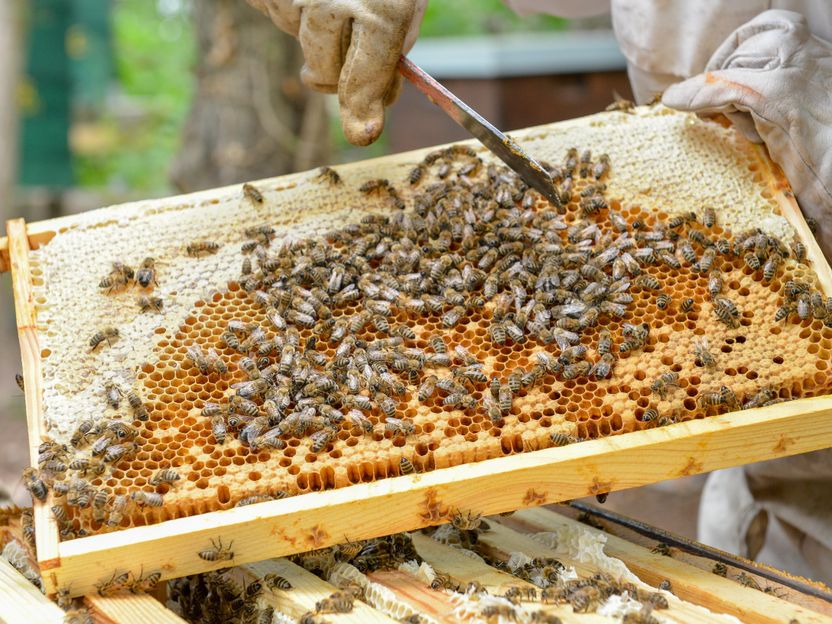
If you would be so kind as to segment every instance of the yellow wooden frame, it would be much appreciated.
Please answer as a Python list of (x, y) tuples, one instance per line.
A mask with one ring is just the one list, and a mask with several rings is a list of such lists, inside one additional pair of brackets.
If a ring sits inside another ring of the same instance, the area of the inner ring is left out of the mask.
[[(234, 565), (325, 547), (349, 539), (364, 539), (446, 522), (455, 508), (491, 514), (628, 488), (747, 463), (832, 447), (832, 396), (795, 401), (586, 442), (436, 470), (426, 474), (393, 478), (176, 520), (59, 543), (57, 526), (48, 510), (49, 502), (35, 504), (36, 541), (45, 586), (50, 593), (67, 586), (74, 596), (94, 592), (96, 584), (116, 571), (161, 570), (164, 579), (202, 572), (229, 564), (204, 562), (196, 554), (218, 539), (233, 543)], [(38, 443), (43, 432), (42, 377), (28, 257), (29, 250), (48, 243), (55, 233), (72, 227), (80, 218), (73, 216), (27, 225), (20, 219), (7, 222), (7, 239), (0, 239), (0, 258), (7, 257), (12, 274), (23, 370), (32, 462), (36, 462)], [(755, 152), (784, 215), (796, 229), (825, 291), (832, 294), (832, 273), (797, 206), (785, 179), (761, 146)], [(153, 201), (160, 207), (200, 202), (230, 191), (216, 189), (187, 196)], [(103, 219), (130, 212), (130, 203), (84, 215), (85, 221), (99, 213)], [(387, 157), (384, 162), (413, 162), (422, 152)]]

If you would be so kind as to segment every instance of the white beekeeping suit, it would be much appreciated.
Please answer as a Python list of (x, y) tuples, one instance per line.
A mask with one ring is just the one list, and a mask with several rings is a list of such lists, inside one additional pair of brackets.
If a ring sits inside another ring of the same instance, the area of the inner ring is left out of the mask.
[[(802, 210), (820, 223), (820, 243), (828, 259), (832, 259), (832, 44), (832, 0), (604, 0), (505, 0), (520, 13), (543, 12), (569, 17), (581, 17), (610, 11), (617, 40), (628, 63), (628, 72), (636, 99), (641, 103), (663, 91), (665, 105), (684, 110), (726, 113), (751, 141), (765, 141), (774, 160), (782, 166), (797, 194)], [(708, 544), (824, 582), (832, 582), (832, 449), (713, 473), (707, 481), (700, 504), (699, 539)]]
[[(565, 17), (580, 17), (611, 11), (615, 33), (626, 59), (634, 93), (639, 103), (663, 91), (663, 103), (673, 108), (704, 113), (725, 113), (750, 140), (765, 143), (772, 157), (784, 169), (805, 214), (820, 223), (819, 240), (828, 259), (832, 256), (832, 0), (505, 0), (520, 13), (544, 12)], [(338, 93), (345, 136), (353, 143), (366, 146), (382, 133), (385, 106), (395, 100), (400, 84), (395, 62), (413, 44), (427, 0), (247, 0), (281, 28), (299, 39), (306, 61), (301, 77), (309, 87)], [(699, 524), (700, 540), (827, 583), (832, 582), (832, 451), (821, 452), (716, 472), (709, 478), (703, 494)]]

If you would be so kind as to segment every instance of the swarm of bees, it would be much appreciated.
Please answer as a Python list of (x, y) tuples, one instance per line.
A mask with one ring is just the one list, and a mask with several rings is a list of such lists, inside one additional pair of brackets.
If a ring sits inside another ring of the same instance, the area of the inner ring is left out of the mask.
[[(655, 329), (634, 314), (636, 299), (649, 298), (665, 315), (709, 313), (731, 330), (746, 322), (739, 306), (726, 292), (724, 270), (739, 259), (767, 283), (781, 275), (787, 258), (805, 262), (805, 248), (797, 241), (790, 247), (759, 230), (716, 237), (716, 209), (628, 221), (606, 194), (611, 158), (571, 147), (560, 163), (543, 163), (556, 186), (559, 203), (550, 210), (539, 209), (538, 195), (507, 169), (486, 163), (468, 146), (454, 146), (429, 153), (409, 174), (412, 209), (369, 215), (322, 238), (276, 243), (277, 230), (266, 222), (245, 228), (239, 284), (267, 320), (228, 319), (220, 340), (213, 344), (187, 344), (183, 366), (213, 380), (238, 375), (230, 396), (199, 406), (218, 446), (234, 438), (253, 452), (285, 449), (293, 438), (305, 438), (312, 455), (331, 451), (341, 432), (395, 440), (397, 446), (422, 434), (422, 426), (404, 414), (401, 404), (409, 394), (430, 407), (486, 416), (491, 426), (502, 427), (516, 411), (515, 399), (553, 377), (561, 382), (614, 380), (618, 363), (657, 342)], [(80, 535), (75, 508), (88, 509), (99, 525), (117, 527), (131, 510), (163, 505), (163, 494), (148, 489), (121, 495), (97, 492), (87, 481), (137, 452), (136, 430), (127, 422), (88, 420), (81, 423), (71, 442), (78, 450), (90, 445), (89, 456), (71, 457), (65, 453), (41, 465), (24, 479), (36, 498), (57, 485), (57, 497), (67, 496), (55, 511), (65, 536)], [(442, 334), (419, 335), (403, 320), (432, 316), (450, 331), (466, 325), (474, 314), (487, 326), (486, 338), (493, 348), (535, 345), (527, 364), (493, 374), (491, 366), (460, 345), (449, 346)], [(832, 327), (832, 299), (823, 299), (808, 283), (792, 280), (783, 284), (784, 302), (776, 320), (819, 318)], [(719, 383), (696, 398), (699, 409), (760, 407), (782, 399), (769, 387), (741, 398)], [(707, 299), (699, 305), (691, 298), (675, 301), (656, 274), (659, 267), (691, 271), (707, 280)], [(118, 261), (100, 284), (109, 293), (134, 284), (146, 289), (157, 285), (155, 260), (146, 257), (137, 271)], [(647, 383), (660, 401), (681, 397), (688, 385), (674, 366)], [(398, 209), (407, 205), (391, 181), (373, 178), (357, 189)], [(134, 420), (149, 419), (141, 397), (114, 386), (105, 388), (106, 404), (116, 411), (125, 396)], [(703, 335), (690, 347), (695, 364), (714, 372), (718, 361)], [(679, 413), (661, 415), (657, 406), (645, 406), (638, 421), (658, 427), (679, 421)], [(197, 257), (218, 253), (219, 243), (201, 239), (187, 244), (186, 254)], [(93, 351), (120, 338), (117, 328), (102, 328), (89, 342)], [(241, 505), (280, 498), (285, 491), (252, 492), (234, 502)], [(163, 313), (162, 299), (146, 292), (137, 300), (142, 311)], [(422, 462), (401, 454), (395, 460), (403, 476), (424, 469)], [(321, 185), (345, 184), (336, 170), (323, 167), (314, 178)], [(553, 446), (582, 441), (577, 432), (556, 431), (549, 436)], [(263, 204), (263, 192), (247, 183), (242, 189), (244, 201)], [(175, 479), (159, 479), (149, 487), (175, 486)], [(333, 311), (349, 306), (355, 310), (346, 316)]]
[[(58, 525), (61, 539), (70, 539), (85, 535), (87, 531), (79, 527), (76, 518), (86, 510), (98, 527), (118, 528), (131, 508), (159, 507), (163, 506), (163, 495), (155, 491), (136, 490), (130, 494), (114, 494), (108, 487), (95, 487), (90, 480), (100, 477), (118, 463), (135, 455), (140, 447), (138, 442), (139, 430), (133, 424), (133, 420), (148, 420), (147, 408), (133, 390), (126, 393), (132, 420), (108, 417), (103, 419), (86, 418), (80, 422), (71, 436), (69, 446), (44, 437), (39, 447), (38, 468), (30, 467), (23, 471), (23, 483), (34, 499), (46, 501), (51, 492), (52, 498), (51, 511)], [(181, 476), (172, 468), (162, 468), (150, 477), (149, 484), (153, 488), (174, 486)], [(108, 381), (104, 389), (105, 400), (110, 408), (117, 409), (124, 393), (117, 384)]]

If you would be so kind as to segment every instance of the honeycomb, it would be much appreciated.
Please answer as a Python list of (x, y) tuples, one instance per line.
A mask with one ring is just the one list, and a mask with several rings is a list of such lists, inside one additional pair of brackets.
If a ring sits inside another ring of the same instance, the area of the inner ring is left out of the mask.
[[(387, 418), (376, 403), (365, 414), (373, 427), (371, 434), (343, 423), (321, 450), (314, 451), (312, 436), (284, 436), (285, 448), (253, 450), (232, 433), (219, 445), (202, 411), (208, 403), (224, 404), (249, 377), (239, 365), (240, 354), (221, 340), (231, 319), (271, 328), (263, 308), (240, 282), (241, 245), (245, 228), (266, 222), (276, 230), (270, 250), (327, 247), (332, 253), (349, 252), (331, 233), (348, 228), (383, 231), (390, 223), (380, 217), (412, 214), (419, 193), (435, 181), (431, 173), (415, 187), (408, 184), (409, 174), (425, 153), (414, 153), (342, 167), (343, 184), (333, 185), (313, 172), (257, 183), (263, 203), (234, 188), (81, 215), (30, 258), (44, 373), (44, 406), (51, 437), (66, 442), (83, 417), (131, 419), (124, 399), (117, 410), (105, 406), (104, 387), (111, 382), (140, 396), (150, 417), (132, 422), (138, 430), (136, 453), (112, 464), (104, 474), (87, 476), (93, 488), (121, 497), (140, 491), (163, 495), (162, 506), (132, 504), (108, 526), (86, 509), (68, 507), (72, 527), (63, 537), (146, 524), (227, 508), (251, 496), (297, 495), (400, 475), (403, 457), (420, 472), (553, 446), (561, 433), (569, 440), (613, 435), (729, 411), (728, 405), (703, 405), (700, 398), (729, 386), (740, 402), (747, 402), (763, 388), (772, 388), (781, 400), (827, 393), (832, 385), (829, 367), (832, 332), (821, 319), (774, 321), (788, 279), (818, 286), (812, 269), (789, 258), (772, 281), (745, 265), (743, 258), (717, 254), (713, 264), (723, 272), (724, 294), (737, 303), (739, 312), (734, 329), (719, 321), (707, 291), (709, 274), (659, 263), (642, 266), (644, 275), (655, 277), (674, 303), (662, 310), (655, 292), (633, 280), (632, 301), (620, 317), (607, 315), (578, 334), (590, 363), (598, 360), (599, 331), (606, 328), (619, 346), (627, 324), (648, 323), (652, 330), (642, 347), (619, 355), (609, 379), (542, 373), (536, 383), (515, 392), (509, 411), (495, 422), (482, 407), (488, 383), (468, 384), (476, 404), (463, 410), (444, 404), (444, 392), (420, 402), (417, 389), (426, 374), (451, 377), (449, 367), (427, 368), (411, 378), (393, 371), (406, 387)], [(716, 239), (755, 228), (788, 242), (796, 236), (779, 211), (753, 149), (728, 128), (656, 107), (629, 114), (611, 113), (527, 131), (515, 137), (535, 156), (557, 164), (573, 144), (608, 154), (613, 166), (604, 179), (609, 207), (644, 232), (670, 221), (677, 215), (714, 206), (719, 215), (716, 227), (686, 224), (682, 231), (701, 231)], [(431, 337), (441, 335), (451, 355), (460, 346), (480, 362), (483, 375), (507, 385), (515, 369), (532, 370), (542, 350), (557, 355), (557, 346), (534, 338), (495, 345), (489, 333), (496, 305), (490, 296), (484, 306), (468, 308), (450, 328), (442, 320), (448, 309), (420, 314), (394, 304), (388, 323), (411, 327), (415, 334), (403, 347), (432, 353)], [(147, 255), (156, 258), (159, 286), (102, 294), (97, 283), (116, 259), (136, 267)], [(227, 374), (199, 372), (187, 355), (196, 346), (206, 353), (213, 348), (230, 368)], [(298, 325), (300, 342), (332, 363), (339, 343), (320, 339), (310, 347), (312, 329)], [(399, 212), (386, 192), (361, 193), (360, 186), (383, 175), (389, 179), (407, 210)], [(580, 194), (588, 182), (578, 178), (562, 219), (569, 228), (582, 220)], [(119, 328), (119, 339), (91, 351), (86, 340), (96, 331), (107, 326)], [(183, 251), (189, 241), (216, 241), (217, 253), (189, 258)], [(360, 301), (331, 306), (332, 320), (352, 319), (361, 312)], [(152, 293), (165, 301), (160, 313), (141, 313), (135, 298)], [(678, 384), (663, 397), (650, 388), (658, 377), (670, 372), (678, 374)], [(706, 337), (717, 366), (708, 367), (692, 354), (696, 341)], [(390, 415), (413, 424), (413, 434), (402, 437), (384, 428)], [(588, 217), (606, 238), (614, 235), (605, 209)], [(390, 337), (369, 323), (354, 336), (369, 343)], [(173, 484), (150, 485), (153, 474), (171, 467), (181, 478)], [(687, 312), (681, 310), (682, 300), (695, 301)]]

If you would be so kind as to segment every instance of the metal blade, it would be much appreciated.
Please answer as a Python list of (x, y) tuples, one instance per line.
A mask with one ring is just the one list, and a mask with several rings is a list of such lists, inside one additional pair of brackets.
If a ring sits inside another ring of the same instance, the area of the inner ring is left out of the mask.
[(505, 135), (474, 110), (407, 58), (401, 56), (398, 65), (399, 72), (411, 82), (452, 119), (478, 140), (524, 180), (530, 186), (539, 192), (556, 207), (562, 208), (562, 204), (550, 176), (539, 163), (527, 155), (515, 141)]

